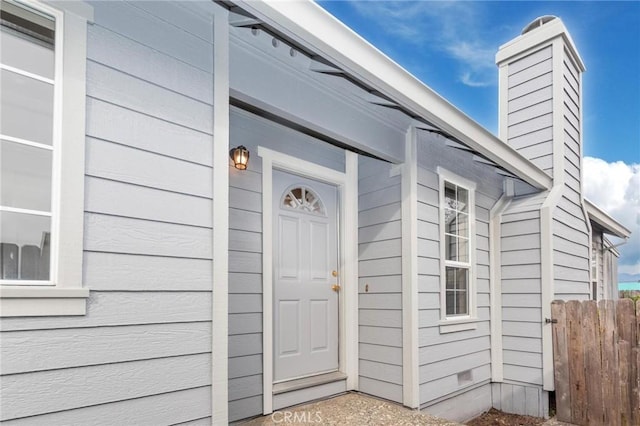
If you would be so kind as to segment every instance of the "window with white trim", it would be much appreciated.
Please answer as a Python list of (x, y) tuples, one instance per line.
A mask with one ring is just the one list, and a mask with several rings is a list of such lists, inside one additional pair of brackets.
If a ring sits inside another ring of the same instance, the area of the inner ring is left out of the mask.
[(88, 291), (82, 288), (82, 226), (83, 221), (86, 55), (87, 21), (92, 19), (92, 9), (82, 2), (46, 3), (34, 0), (0, 0), (0, 310), (0, 316), (64, 315), (83, 314)]
[(474, 227), (475, 216), (474, 212), (475, 200), (474, 194), (475, 184), (439, 168), (440, 180), (440, 205), (442, 257), (442, 299), (443, 309), (442, 318), (448, 320), (473, 318), (475, 312), (474, 281)]
[(2, 0), (0, 36), (0, 89), (1, 95), (0, 116), (0, 176), (2, 184), (0, 190), (0, 279), (2, 284), (51, 284), (51, 260), (58, 253), (51, 253), (51, 227), (53, 216), (53, 183), (54, 161), (59, 141), (54, 140), (55, 123), (59, 123), (58, 117), (54, 117), (55, 69), (55, 17), (31, 8)]

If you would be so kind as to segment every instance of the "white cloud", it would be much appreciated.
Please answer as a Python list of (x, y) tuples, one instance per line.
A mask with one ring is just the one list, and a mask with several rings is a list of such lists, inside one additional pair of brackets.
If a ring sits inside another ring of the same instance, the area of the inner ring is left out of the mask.
[(486, 25), (479, 10), (484, 6), (479, 2), (441, 1), (356, 1), (349, 2), (357, 13), (372, 20), (386, 33), (400, 39), (404, 43), (417, 46), (419, 49), (443, 52), (459, 64), (458, 78), (462, 83), (472, 87), (482, 87), (495, 84), (497, 72), (494, 62), (494, 57), (497, 47), (487, 42), (487, 37), (480, 35)]
[(621, 161), (610, 163), (598, 158), (585, 157), (583, 161), (583, 178), (585, 197), (594, 203), (633, 232), (627, 244), (618, 247), (621, 254), (619, 262), (619, 273), (634, 274), (640, 274), (640, 164), (626, 164)]

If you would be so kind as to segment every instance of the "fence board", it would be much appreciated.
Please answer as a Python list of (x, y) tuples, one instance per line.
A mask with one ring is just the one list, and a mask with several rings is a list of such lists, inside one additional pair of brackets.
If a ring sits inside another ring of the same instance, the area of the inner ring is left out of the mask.
[(640, 347), (640, 299), (636, 300), (636, 310), (635, 308), (636, 314), (636, 345)]
[[(632, 424), (636, 425), (640, 425), (640, 346), (632, 349), (631, 359), (632, 375), (631, 391), (632, 417)], [(640, 318), (640, 310), (636, 310), (636, 318)]]
[(619, 373), (619, 386), (620, 398), (618, 406), (622, 426), (633, 426), (631, 422), (631, 403), (630, 380), (630, 372), (631, 348), (629, 342), (624, 340), (618, 341)]
[(586, 392), (584, 366), (584, 354), (582, 334), (582, 306), (579, 301), (574, 300), (566, 303), (565, 305), (568, 329), (568, 342), (569, 370), (569, 379), (571, 399), (571, 414), (572, 422), (579, 424), (586, 424), (586, 401), (587, 399)]
[(615, 316), (615, 303), (611, 300), (601, 300), (599, 303), (602, 339), (603, 379), (603, 390), (605, 413), (605, 424), (615, 426), (620, 425), (620, 419), (616, 409), (619, 399), (619, 386), (617, 386), (617, 379), (618, 375), (617, 368), (618, 360), (616, 323)]
[(629, 300), (603, 300), (597, 304), (592, 301), (553, 301), (551, 307), (553, 323), (552, 327), (557, 416), (558, 420), (579, 425), (640, 425), (640, 302), (635, 304)]
[(587, 374), (586, 393), (587, 391), (587, 423), (591, 425), (604, 425), (604, 412), (601, 373), (602, 368), (600, 338), (600, 327), (598, 317), (597, 303), (594, 301), (587, 301), (582, 304), (583, 314), (583, 334), (585, 354), (585, 370)]
[(569, 369), (566, 328), (566, 314), (564, 301), (552, 301), (552, 318), (558, 322), (553, 325), (553, 339), (555, 382), (557, 417), (558, 421), (571, 422), (571, 404), (569, 384)]
[(636, 342), (635, 310), (634, 304), (631, 299), (624, 298), (616, 301), (616, 317), (618, 334), (620, 340), (624, 340), (628, 342), (632, 345), (636, 345), (632, 342)]

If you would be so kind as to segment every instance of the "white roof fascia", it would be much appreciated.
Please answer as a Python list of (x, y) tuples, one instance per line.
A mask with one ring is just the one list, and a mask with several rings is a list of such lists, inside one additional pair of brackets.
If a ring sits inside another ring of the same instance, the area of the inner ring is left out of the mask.
[(408, 110), (425, 119), (447, 133), (511, 172), (533, 186), (540, 189), (549, 189), (552, 185), (552, 178), (511, 147), (467, 116), (356, 33), (312, 1), (271, 1), (234, 0), (235, 3), (284, 35), (299, 43), (307, 49), (327, 58), (337, 66), (364, 83), (379, 91)]
[(586, 70), (585, 66), (568, 31), (564, 25), (561, 19), (556, 17), (554, 20), (546, 23), (541, 26), (521, 35), (510, 41), (500, 46), (495, 58), (496, 64), (499, 65), (515, 56), (519, 56), (555, 38), (560, 37), (564, 39), (565, 44), (577, 66), (582, 73)]
[(603, 237), (603, 241), (604, 249), (611, 252), (612, 253), (617, 257), (619, 258), (620, 257), (620, 253), (617, 249), (618, 245), (614, 245), (610, 240), (605, 237)]
[(608, 233), (617, 237), (626, 239), (630, 237), (631, 231), (618, 222), (598, 207), (588, 200), (584, 199), (587, 212), (590, 220), (601, 227)]

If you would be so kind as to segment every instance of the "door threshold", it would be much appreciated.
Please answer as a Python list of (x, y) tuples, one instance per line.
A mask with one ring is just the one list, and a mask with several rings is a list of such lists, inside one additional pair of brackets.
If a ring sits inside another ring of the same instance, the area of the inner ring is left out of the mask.
[(274, 384), (273, 385), (273, 394), (275, 395), (288, 392), (338, 381), (344, 380), (348, 377), (346, 374), (338, 371), (335, 372), (327, 373), (314, 376), (291, 380)]

